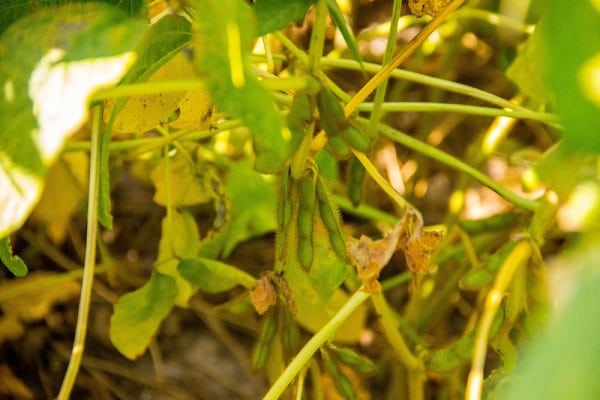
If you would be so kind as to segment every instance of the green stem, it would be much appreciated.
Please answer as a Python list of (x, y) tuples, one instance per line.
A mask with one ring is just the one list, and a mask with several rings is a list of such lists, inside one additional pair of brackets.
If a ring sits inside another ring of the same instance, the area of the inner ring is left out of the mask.
[(395, 69), (407, 59), (442, 23), (449, 15), (464, 3), (464, 0), (453, 0), (430, 22), (408, 43), (403, 47), (390, 63), (386, 65), (365, 84), (344, 107), (345, 116), (350, 116), (357, 108), (381, 82), (389, 77)]
[[(533, 112), (527, 108), (511, 102), (507, 100), (483, 90), (466, 85), (410, 71), (400, 69), (396, 69), (389, 75), (392, 77), (433, 87), (460, 94), (481, 100), (500, 107), (527, 112)], [(323, 66), (348, 69), (359, 71), (364, 70), (368, 72), (375, 73), (379, 72), (383, 67), (378, 64), (363, 62), (362, 66), (357, 61), (348, 59), (340, 59), (324, 58), (321, 62)], [(544, 121), (551, 121), (554, 127), (558, 117), (552, 114), (536, 113), (537, 114), (545, 114)]]
[(86, 247), (80, 299), (75, 336), (70, 361), (59, 393), (57, 397), (58, 400), (65, 400), (69, 398), (77, 376), (84, 350), (92, 288), (95, 272), (96, 242), (98, 223), (97, 217), (99, 188), (99, 142), (101, 118), (101, 107), (94, 107), (93, 111), (92, 140), (90, 160), (89, 188), (88, 201)]
[[(522, 197), (494, 181), (489, 177), (458, 159), (434, 147), (396, 130), (384, 124), (380, 123), (379, 130), (383, 135), (413, 150), (423, 154), (459, 171), (466, 173), (500, 195), (513, 204), (527, 210), (534, 211), (539, 207), (539, 203)], [(358, 118), (366, 122), (365, 118)]]
[(481, 397), (484, 369), (489, 336), (492, 324), (506, 291), (511, 283), (515, 271), (526, 263), (532, 253), (533, 248), (531, 239), (523, 239), (518, 243), (505, 260), (502, 265), (486, 298), (485, 305), (477, 331), (473, 352), (471, 369), (469, 373), (466, 389), (466, 400), (479, 400)]
[[(173, 133), (166, 137), (159, 137), (114, 141), (110, 142), (109, 149), (111, 152), (124, 151), (136, 149), (130, 156), (132, 156), (158, 149), (170, 144), (176, 140), (183, 141), (196, 141), (205, 139), (213, 136), (220, 132), (243, 126), (242, 122), (235, 120), (231, 120), (218, 125), (219, 128), (205, 131), (182, 131)], [(76, 142), (67, 143), (63, 151), (66, 152), (85, 151), (89, 151), (91, 147), (91, 142), (85, 141), (78, 141)]]
[(326, 20), (328, 13), (327, 4), (326, 0), (318, 0), (315, 8), (316, 12), (314, 23), (313, 21), (312, 32), (309, 46), (308, 65), (308, 72), (314, 76), (320, 69), (320, 62), (323, 55), (324, 44), (325, 38)]
[(328, 340), (332, 337), (340, 326), (370, 295), (365, 292), (361, 288), (355, 292), (352, 296), (328, 323), (320, 330), (313, 335), (270, 388), (263, 398), (263, 400), (274, 400), (279, 399), (282, 394), (294, 378), (307, 364), (317, 350)]
[[(204, 81), (193, 78), (191, 79), (185, 79), (136, 83), (107, 88), (100, 89), (92, 94), (91, 98), (91, 102), (115, 98), (145, 95), (152, 95), (161, 93), (197, 91), (206, 90), (206, 86)], [(280, 78), (262, 78), (261, 82), (267, 89), (275, 91), (280, 90), (300, 90), (308, 88), (315, 83), (307, 77), (297, 76)]]
[[(528, 119), (550, 124), (558, 124), (558, 119), (556, 115), (541, 112), (537, 112), (529, 110), (518, 110), (513, 103), (513, 108), (507, 108), (501, 109), (486, 107), (458, 104), (427, 102), (388, 102), (381, 105), (382, 110), (388, 112), (438, 112), (459, 113), (475, 115), (496, 117), (503, 116), (521, 119)], [(363, 103), (358, 108), (359, 111), (370, 111), (375, 112), (377, 104), (373, 103)]]
[(385, 334), (397, 357), (409, 371), (418, 372), (424, 372), (424, 366), (422, 360), (413, 355), (397, 327), (396, 321), (383, 295), (380, 293), (371, 296), (372, 302), (379, 317)]
[[(393, 4), (393, 8), (384, 56), (383, 61), (384, 65), (388, 64), (392, 59), (396, 45), (396, 35), (402, 4), (402, 0), (394, 0)], [(375, 137), (377, 132), (377, 126), (381, 116), (382, 108), (382, 104), (384, 100), (387, 88), (389, 77), (388, 77), (378, 86), (376, 91), (367, 132), (370, 137)]]

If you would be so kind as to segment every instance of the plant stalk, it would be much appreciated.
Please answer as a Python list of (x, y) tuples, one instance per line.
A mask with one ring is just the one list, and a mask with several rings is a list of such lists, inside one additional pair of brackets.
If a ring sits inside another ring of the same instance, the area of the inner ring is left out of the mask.
[(328, 323), (316, 333), (312, 337), (304, 346), (287, 367), (265, 395), (262, 400), (277, 400), (295, 377), (307, 364), (316, 351), (328, 340), (332, 337), (340, 326), (370, 295), (363, 291), (361, 286)]
[(84, 350), (93, 282), (95, 271), (96, 241), (98, 226), (99, 169), (99, 142), (102, 107), (93, 107), (93, 121), (91, 139), (90, 166), (87, 222), (86, 245), (81, 291), (77, 322), (71, 357), (57, 399), (65, 400), (69, 398), (78, 373)]

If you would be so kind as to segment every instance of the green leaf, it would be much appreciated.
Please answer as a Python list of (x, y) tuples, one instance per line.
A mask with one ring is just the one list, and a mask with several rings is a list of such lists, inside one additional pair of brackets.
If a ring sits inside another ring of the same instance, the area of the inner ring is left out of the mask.
[(284, 125), (282, 116), (275, 107), (274, 98), (263, 86), (257, 78), (249, 60), (249, 53), (254, 35), (254, 20), (252, 10), (247, 4), (238, 0), (196, 0), (196, 23), (193, 39), (194, 55), (197, 69), (205, 78), (210, 95), (217, 108), (227, 113), (232, 117), (241, 119), (252, 132), (256, 157), (255, 166), (256, 170), (263, 173), (275, 173), (281, 170), (291, 153), (290, 147), (291, 135), (288, 129)]
[(169, 214), (163, 219), (157, 259), (154, 265), (155, 270), (174, 279), (177, 289), (177, 297), (174, 302), (181, 307), (186, 307), (190, 297), (194, 294), (195, 290), (190, 285), (188, 281), (182, 277), (177, 267), (181, 259), (195, 257), (198, 252), (200, 240), (197, 225), (193, 215), (188, 211), (184, 209), (178, 210), (173, 208)]
[(181, 261), (177, 267), (182, 276), (193, 285), (197, 287), (201, 290), (208, 293), (218, 293), (226, 291), (238, 285), (250, 289), (254, 287), (256, 283), (255, 278), (243, 271), (233, 266), (219, 261), (203, 258), (192, 258)]
[(596, 0), (569, 1), (552, 0), (548, 11), (546, 25), (541, 27), (545, 38), (545, 50), (547, 54), (549, 81), (556, 95), (557, 109), (565, 128), (564, 137), (567, 144), (572, 148), (596, 154), (600, 153), (600, 87), (598, 76), (600, 69), (600, 7)]
[(26, 265), (22, 259), (12, 253), (12, 248), (9, 237), (7, 236), (0, 239), (0, 262), (2, 262), (12, 274), (18, 277), (22, 277), (28, 274), (28, 269)]
[(505, 243), (502, 247), (489, 257), (485, 265), (472, 269), (463, 276), (459, 282), (459, 287), (464, 290), (479, 290), (488, 285), (492, 282), (498, 270), (502, 265), (507, 256), (511, 253), (517, 243), (516, 241), (510, 241)]
[(158, 273), (153, 273), (149, 281), (143, 286), (137, 290), (122, 296), (115, 305), (114, 312), (111, 317), (109, 334), (111, 342), (123, 355), (130, 359), (135, 359), (145, 351), (162, 321), (170, 312), (174, 304), (177, 293), (177, 287), (175, 282), (171, 277)]
[[(449, 371), (465, 363), (470, 360), (475, 342), (477, 330), (473, 329), (454, 342), (434, 352), (426, 362), (427, 370), (435, 372), (444, 372)], [(500, 307), (494, 319), (490, 332), (490, 337), (494, 337), (500, 329), (504, 320), (504, 308)]]
[[(552, 323), (538, 339), (529, 345), (516, 369), (515, 378), (501, 399), (512, 400), (528, 398), (532, 400), (589, 399), (600, 399), (600, 382), (597, 376), (597, 368), (600, 362), (600, 345), (598, 339), (600, 332), (600, 277), (597, 272), (597, 260), (600, 255), (597, 248), (598, 236), (588, 235), (588, 249), (579, 248), (569, 256), (564, 255), (553, 262), (555, 268), (565, 274), (571, 274), (575, 271), (583, 271), (578, 279), (570, 276), (559, 283), (557, 292), (564, 295), (553, 300), (562, 305), (553, 319)], [(565, 302), (564, 293), (571, 294), (570, 298)], [(579, 280), (575, 285), (572, 280)]]
[(310, 7), (315, 3), (315, 0), (255, 0), (254, 7), (257, 19), (257, 36), (261, 36), (266, 34), (283, 28), (293, 22), (301, 21)]
[(359, 62), (362, 69), (362, 60), (355, 37), (347, 22), (345, 17), (342, 11), (335, 0), (327, 0), (327, 5), (331, 16), (340, 31), (345, 42), (353, 56), (355, 60)]
[(41, 10), (16, 22), (5, 31), (0, 39), (0, 84), (3, 89), (0, 99), (0, 184), (3, 188), (0, 198), (0, 236), (4, 236), (20, 227), (38, 200), (43, 186), (42, 180), (48, 166), (53, 163), (67, 138), (87, 120), (88, 109), (87, 98), (96, 88), (116, 83), (135, 59), (135, 54), (132, 50), (146, 24), (140, 20), (131, 20), (118, 9), (101, 3), (71, 4), (67, 6)]
[[(521, 47), (517, 56), (509, 67), (506, 72), (506, 76), (516, 84), (521, 92), (530, 99), (532, 99), (537, 106), (543, 106), (549, 103), (553, 104), (556, 100), (554, 94), (551, 89), (548, 79), (547, 64), (547, 58), (544, 49), (544, 37), (540, 28), (536, 29), (533, 33)], [(546, 23), (542, 20), (538, 25), (539, 28)]]
[(229, 170), (226, 186), (227, 197), (231, 200), (231, 221), (223, 248), (223, 257), (227, 257), (239, 243), (275, 230), (276, 226), (275, 212), (277, 199), (277, 195), (274, 185), (264, 176), (252, 170), (247, 163), (238, 163), (231, 166)]

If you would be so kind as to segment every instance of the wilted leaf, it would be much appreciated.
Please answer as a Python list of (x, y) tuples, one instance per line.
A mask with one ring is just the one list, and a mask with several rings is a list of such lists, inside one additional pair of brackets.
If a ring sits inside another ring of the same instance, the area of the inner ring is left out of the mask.
[(86, 121), (88, 110), (87, 98), (98, 87), (116, 83), (136, 58), (132, 50), (146, 24), (140, 20), (133, 20), (114, 7), (100, 3), (75, 3), (62, 7), (43, 9), (11, 25), (0, 37), (0, 83), (4, 89), (0, 101), (0, 144), (0, 186), (4, 188), (0, 193), (0, 236), (4, 236), (21, 226), (40, 196), (45, 169), (54, 161), (66, 139)]
[(383, 238), (375, 241), (363, 234), (359, 239), (350, 238), (346, 244), (348, 255), (353, 265), (356, 267), (358, 276), (363, 282), (365, 292), (376, 294), (381, 291), (381, 287), (378, 281), (379, 275), (382, 269), (386, 266), (394, 252), (397, 250), (400, 237), (404, 232), (405, 220), (401, 219), (397, 223), (392, 231)]
[(169, 313), (174, 305), (178, 290), (176, 283), (171, 277), (158, 273), (153, 273), (149, 281), (142, 287), (121, 297), (115, 305), (113, 315), (111, 316), (109, 333), (111, 342), (125, 356), (130, 359), (134, 359), (143, 353), (156, 333), (161, 322)]
[[(38, 271), (30, 273), (27, 277), (0, 283), (0, 292), (4, 297), (0, 303), (0, 307), (5, 314), (12, 314), (17, 316), (22, 322), (30, 322), (37, 321), (46, 317), (52, 308), (57, 304), (65, 303), (72, 299), (77, 298), (80, 292), (80, 285), (78, 281), (73, 278), (54, 283), (51, 283), (51, 279), (62, 276), (60, 274)], [(23, 293), (22, 288), (33, 288)], [(17, 294), (7, 296), (10, 292)]]
[(203, 258), (190, 258), (182, 261), (178, 264), (178, 269), (182, 276), (189, 282), (203, 291), (209, 293), (217, 293), (226, 291), (238, 285), (240, 285), (249, 289), (255, 286), (256, 282), (255, 278), (243, 271), (231, 265), (215, 260)]
[(448, 3), (450, 3), (450, 0), (408, 0), (408, 4), (411, 12), (417, 16), (429, 15), (434, 17), (445, 8)]
[(9, 399), (20, 399), (24, 400), (35, 399), (34, 395), (24, 382), (16, 376), (8, 366), (4, 364), (0, 364), (0, 396)]
[(250, 290), (250, 297), (252, 304), (259, 315), (263, 315), (270, 307), (276, 304), (277, 296), (275, 288), (267, 276), (261, 278), (256, 281), (256, 287)]

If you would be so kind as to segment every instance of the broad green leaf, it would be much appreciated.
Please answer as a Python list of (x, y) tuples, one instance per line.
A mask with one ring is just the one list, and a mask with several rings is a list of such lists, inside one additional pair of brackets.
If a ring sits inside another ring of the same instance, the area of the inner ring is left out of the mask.
[(565, 142), (572, 148), (595, 154), (600, 153), (600, 80), (600, 7), (596, 0), (567, 1), (551, 0), (548, 11), (546, 25), (542, 27), (545, 38), (545, 50), (547, 54), (549, 81), (556, 95), (557, 109), (565, 128), (564, 134)]
[[(529, 344), (517, 366), (513, 381), (501, 398), (507, 400), (526, 399), (530, 400), (595, 399), (600, 398), (600, 382), (597, 375), (597, 368), (600, 362), (600, 343), (597, 339), (600, 335), (600, 275), (598, 275), (597, 260), (600, 255), (598, 251), (598, 236), (588, 235), (589, 249), (580, 248), (569, 256), (564, 255), (554, 262), (554, 267), (563, 270), (562, 275), (580, 271), (581, 275), (578, 279), (564, 279), (556, 283), (567, 287), (558, 287), (553, 302), (562, 306), (554, 317), (552, 323), (536, 340)], [(565, 302), (564, 293), (570, 294), (569, 299)]]
[(277, 195), (274, 185), (264, 176), (252, 170), (247, 163), (238, 163), (231, 166), (229, 170), (226, 186), (227, 197), (231, 200), (231, 220), (223, 250), (223, 257), (227, 257), (239, 243), (275, 230), (276, 226), (275, 214)]
[(12, 274), (18, 277), (22, 277), (28, 274), (28, 270), (26, 263), (19, 257), (13, 254), (9, 236), (4, 236), (6, 237), (0, 238), (0, 260)]
[(83, 2), (99, 1), (117, 6), (129, 16), (137, 16), (135, 15), (145, 16), (147, 12), (147, 0), (79, 0), (75, 1), (55, 0), (5, 0), (0, 3), (0, 34), (11, 24), (19, 19), (24, 17), (41, 9), (63, 5), (66, 3)]
[(191, 258), (181, 261), (177, 267), (182, 276), (193, 285), (197, 287), (201, 290), (208, 293), (218, 293), (226, 291), (238, 285), (250, 289), (254, 287), (256, 283), (256, 279), (242, 270), (228, 264), (215, 260), (203, 258)]
[(196, 0), (196, 23), (192, 42), (197, 70), (206, 80), (207, 88), (217, 108), (235, 118), (240, 118), (252, 132), (256, 157), (255, 166), (256, 170), (263, 173), (276, 173), (282, 169), (291, 152), (290, 148), (291, 134), (283, 122), (283, 117), (275, 107), (274, 98), (263, 86), (257, 78), (249, 60), (249, 53), (254, 35), (255, 27), (252, 9), (245, 3), (238, 0)]
[(257, 19), (257, 36), (261, 36), (274, 31), (282, 29), (290, 23), (294, 22), (301, 21), (310, 7), (315, 3), (315, 0), (255, 0), (254, 7)]
[(177, 267), (178, 267), (180, 260), (194, 257), (198, 254), (200, 240), (197, 226), (193, 215), (188, 211), (184, 209), (179, 210), (174, 207), (168, 215), (163, 219), (157, 259), (154, 265), (155, 270), (174, 279), (177, 290), (177, 296), (174, 303), (182, 307), (186, 307), (190, 297), (194, 294), (195, 290), (191, 286), (187, 280), (182, 277)]
[(145, 351), (158, 329), (161, 322), (170, 312), (174, 304), (178, 291), (176, 283), (171, 277), (158, 273), (153, 273), (149, 281), (142, 287), (121, 297), (114, 307), (114, 312), (111, 317), (109, 334), (111, 342), (123, 355), (130, 359), (135, 359)]
[(0, 123), (3, 128), (0, 132), (0, 186), (4, 188), (0, 194), (0, 236), (6, 235), (21, 226), (38, 200), (43, 186), (43, 178), (47, 168), (54, 161), (68, 137), (87, 120), (88, 107), (87, 100), (91, 92), (99, 87), (114, 84), (120, 79), (135, 59), (134, 48), (146, 24), (140, 20), (132, 20), (116, 8), (100, 3), (85, 4), (71, 4), (67, 6), (41, 10), (22, 19), (10, 26), (0, 37), (0, 84), (3, 89), (0, 98)]
[(541, 28), (547, 21), (541, 20), (534, 32), (521, 47), (517, 56), (509, 67), (506, 72), (506, 76), (515, 83), (523, 94), (535, 102), (536, 106), (543, 106), (553, 104), (557, 100), (552, 91), (548, 80), (547, 59), (544, 49), (544, 36)]

